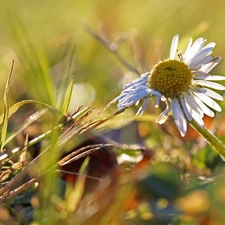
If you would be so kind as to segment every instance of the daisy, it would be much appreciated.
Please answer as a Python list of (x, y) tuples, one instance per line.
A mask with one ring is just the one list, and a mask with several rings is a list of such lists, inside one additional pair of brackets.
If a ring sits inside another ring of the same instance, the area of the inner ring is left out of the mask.
[(139, 78), (124, 86), (122, 93), (114, 100), (118, 102), (118, 109), (124, 109), (134, 104), (138, 104), (141, 99), (143, 102), (137, 113), (138, 116), (145, 111), (151, 98), (154, 98), (154, 103), (155, 107), (158, 107), (160, 101), (166, 102), (166, 108), (159, 116), (156, 121), (158, 124), (163, 124), (171, 114), (173, 116), (177, 127), (181, 135), (184, 136), (187, 130), (187, 121), (191, 121), (193, 120), (204, 129), (204, 123), (202, 119), (204, 114), (214, 118), (214, 111), (221, 111), (220, 106), (213, 100), (223, 100), (223, 97), (211, 89), (218, 90), (225, 90), (224, 86), (212, 81), (225, 80), (225, 76), (212, 75), (208, 73), (220, 62), (220, 57), (215, 58), (211, 55), (212, 51), (215, 46), (214, 42), (205, 45), (206, 40), (202, 38), (198, 38), (193, 44), (191, 38), (186, 50), (183, 54), (177, 51), (179, 35), (175, 35), (172, 41), (169, 58), (158, 62), (152, 69), (150, 72), (143, 74)]

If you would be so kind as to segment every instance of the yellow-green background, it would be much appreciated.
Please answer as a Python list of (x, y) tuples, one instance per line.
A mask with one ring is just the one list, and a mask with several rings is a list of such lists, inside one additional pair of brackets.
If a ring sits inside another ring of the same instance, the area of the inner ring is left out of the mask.
[[(69, 82), (70, 78), (74, 78), (75, 84), (74, 93), (70, 109), (72, 113), (79, 104), (98, 106), (102, 108), (120, 93), (124, 84), (138, 76), (129, 72), (106, 48), (87, 33), (84, 28), (86, 24), (99, 36), (103, 33), (113, 41), (124, 39), (118, 47), (121, 56), (142, 73), (149, 71), (158, 60), (168, 57), (172, 38), (176, 34), (180, 35), (179, 50), (184, 50), (190, 37), (194, 39), (201, 37), (207, 38), (207, 42), (215, 41), (217, 45), (213, 51), (213, 55), (222, 57), (221, 63), (214, 69), (213, 74), (225, 75), (225, 26), (224, 22), (225, 2), (221, 0), (216, 1), (190, 0), (133, 0), (113, 1), (93, 0), (85, 1), (67, 0), (63, 1), (43, 0), (0, 0), (0, 95), (3, 95), (5, 84), (11, 68), (12, 60), (14, 60), (14, 67), (9, 92), (10, 104), (26, 99), (32, 99), (44, 102), (59, 108), (63, 100), (62, 94)], [(139, 126), (139, 130), (148, 147), (152, 148), (155, 154), (153, 162), (146, 171), (146, 175), (165, 169), (169, 171), (165, 178), (167, 182), (177, 185), (173, 178), (173, 165), (175, 169), (175, 173), (181, 178), (179, 185), (182, 190), (178, 197), (184, 196), (184, 201), (181, 205), (174, 200), (171, 204), (181, 210), (184, 202), (190, 203), (189, 212), (194, 213), (191, 207), (195, 207), (195, 198), (202, 200), (198, 205), (196, 218), (186, 213), (176, 224), (203, 224), (199, 218), (208, 210), (214, 224), (223, 224), (224, 194), (224, 166), (220, 159), (215, 156), (214, 150), (197, 137), (191, 140), (181, 139), (179, 135), (171, 129), (174, 125), (173, 121), (166, 126), (156, 126), (152, 117), (144, 117)], [(125, 141), (129, 142), (136, 129), (127, 129)], [(135, 112), (135, 106), (121, 119), (116, 121), (118, 127), (123, 123), (130, 111)], [(159, 112), (149, 107), (149, 111), (154, 118)], [(166, 183), (162, 191), (170, 194), (170, 189)], [(137, 223), (148, 224), (142, 217)], [(135, 224), (135, 220), (130, 219), (126, 224)], [(0, 101), (0, 108), (3, 113), (3, 101)], [(203, 196), (198, 194), (197, 189), (202, 190)], [(116, 109), (115, 105), (108, 111), (111, 112)], [(220, 132), (220, 138), (224, 140), (223, 132)], [(154, 180), (146, 180), (154, 186)], [(224, 112), (217, 114), (219, 120)], [(167, 167), (161, 166), (161, 164), (172, 165)], [(85, 95), (83, 102), (79, 100)], [(222, 101), (220, 105), (224, 108), (224, 104)], [(165, 212), (166, 217), (171, 212)], [(187, 195), (193, 191), (194, 195)], [(209, 177), (213, 179), (203, 180)]]
[[(0, 19), (0, 57), (1, 89), (3, 89), (5, 81), (11, 67), (12, 59), (16, 60), (12, 80), (11, 97), (19, 98), (19, 95), (30, 97), (55, 104), (55, 98), (57, 98), (58, 88), (61, 79), (65, 74), (66, 55), (68, 56), (74, 47), (74, 57), (71, 62), (73, 67), (70, 71), (77, 83), (84, 82), (89, 84), (94, 88), (96, 96), (95, 101), (105, 104), (118, 94), (122, 88), (122, 84), (118, 86), (122, 78), (127, 71), (105, 48), (84, 31), (84, 24), (90, 26), (97, 34), (103, 29), (112, 41), (122, 36), (125, 40), (120, 46), (121, 55), (141, 72), (147, 72), (160, 59), (168, 57), (171, 39), (176, 34), (180, 34), (181, 41), (179, 49), (183, 50), (190, 37), (196, 38), (202, 35), (208, 42), (213, 41), (217, 44), (213, 54), (222, 56), (222, 61), (215, 71), (224, 74), (224, 50), (225, 46), (224, 37), (225, 32), (224, 19), (224, 13), (225, 5), (223, 1), (181, 1), (175, 0), (165, 1), (136, 1), (132, 0), (128, 1), (49, 1), (7, 1), (1, 0)], [(37, 69), (38, 62), (34, 50), (38, 52), (38, 56), (44, 67), (44, 72)], [(138, 53), (143, 55), (142, 59), (143, 69), (138, 61)], [(47, 86), (53, 88), (49, 91), (45, 90)], [(47, 77), (45, 81), (46, 85), (43, 84), (43, 77)]]

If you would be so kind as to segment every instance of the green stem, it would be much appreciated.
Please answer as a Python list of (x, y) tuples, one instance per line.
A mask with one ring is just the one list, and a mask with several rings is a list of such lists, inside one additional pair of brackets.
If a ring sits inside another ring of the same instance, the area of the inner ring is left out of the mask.
[(207, 141), (220, 155), (224, 160), (225, 158), (225, 145), (213, 134), (207, 129), (204, 126), (203, 128), (197, 123), (193, 120), (189, 122), (191, 126), (203, 136)]

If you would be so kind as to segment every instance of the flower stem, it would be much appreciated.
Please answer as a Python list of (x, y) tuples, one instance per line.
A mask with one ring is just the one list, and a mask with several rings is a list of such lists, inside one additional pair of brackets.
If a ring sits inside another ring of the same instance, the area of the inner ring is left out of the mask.
[(225, 145), (213, 134), (207, 129), (204, 126), (203, 128), (197, 123), (193, 120), (188, 122), (190, 123), (190, 125), (204, 137), (207, 141), (220, 155), (223, 159), (224, 161), (225, 159)]

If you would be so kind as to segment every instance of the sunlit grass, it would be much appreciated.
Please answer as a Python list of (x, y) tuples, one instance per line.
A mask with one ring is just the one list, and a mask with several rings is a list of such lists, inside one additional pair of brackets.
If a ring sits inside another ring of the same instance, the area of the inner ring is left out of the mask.
[[(186, 137), (181, 139), (172, 120), (161, 126), (154, 123), (158, 112), (150, 103), (147, 113), (140, 117), (134, 117), (136, 111), (132, 108), (120, 112), (114, 103), (101, 112), (121, 91), (123, 86), (141, 73), (149, 71), (159, 60), (168, 56), (170, 43), (173, 36), (178, 33), (182, 36), (180, 44), (185, 47), (189, 38), (203, 36), (209, 41), (215, 41), (217, 45), (213, 54), (222, 56), (222, 61), (212, 73), (224, 75), (225, 41), (224, 43), (225, 27), (222, 22), (224, 15), (225, 5), (221, 0), (215, 3), (210, 1), (174, 1), (122, 1), (112, 2), (100, 0), (95, 2), (89, 1), (10, 1), (2, 0), (4, 7), (0, 7), (0, 85), (1, 138), (0, 167), (0, 224), (86, 224), (102, 225), (135, 224), (204, 224), (224, 224), (224, 163), (216, 152), (196, 133), (189, 127)], [(225, 144), (224, 131), (224, 117), (222, 111), (213, 120), (205, 118), (206, 126), (218, 135), (220, 140)], [(66, 165), (74, 165), (69, 171), (65, 171)], [(102, 151), (100, 159), (94, 154)], [(225, 108), (224, 101), (220, 107)]]

